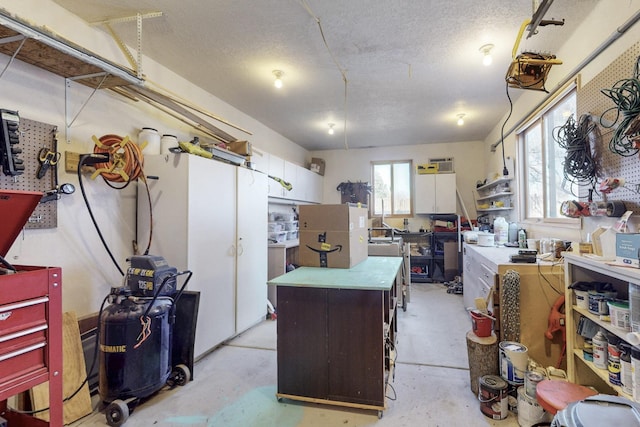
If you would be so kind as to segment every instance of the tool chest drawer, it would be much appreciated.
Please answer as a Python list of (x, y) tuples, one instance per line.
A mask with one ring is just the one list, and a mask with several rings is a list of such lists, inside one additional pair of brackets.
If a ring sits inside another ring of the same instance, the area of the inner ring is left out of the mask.
[(3, 337), (16, 332), (37, 326), (46, 325), (46, 304), (49, 300), (48, 296), (15, 303), (0, 305), (0, 342), (4, 341)]
[(36, 330), (26, 334), (4, 342), (0, 342), (0, 387), (3, 387), (13, 380), (25, 377), (45, 369), (45, 357), (46, 337), (43, 330)]
[(40, 297), (49, 293), (49, 277), (50, 269), (41, 267), (21, 266), (17, 266), (18, 272), (14, 274), (0, 276), (0, 305), (3, 305), (16, 302)]

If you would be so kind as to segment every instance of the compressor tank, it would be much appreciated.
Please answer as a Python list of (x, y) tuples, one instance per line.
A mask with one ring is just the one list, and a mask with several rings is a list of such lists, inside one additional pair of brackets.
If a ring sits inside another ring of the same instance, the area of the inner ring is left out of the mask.
[(99, 362), (99, 393), (102, 400), (106, 402), (133, 397), (142, 398), (149, 396), (164, 386), (171, 372), (171, 359), (172, 327), (170, 317), (173, 301), (169, 298), (159, 298), (155, 300), (144, 321), (141, 321), (153, 298), (129, 297), (117, 299), (103, 310), (100, 319)]

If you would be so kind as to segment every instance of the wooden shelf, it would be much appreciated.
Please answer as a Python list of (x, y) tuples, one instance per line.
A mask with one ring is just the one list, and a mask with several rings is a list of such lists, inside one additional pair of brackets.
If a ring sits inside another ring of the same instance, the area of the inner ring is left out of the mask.
[(601, 379), (609, 386), (619, 395), (628, 399), (633, 400), (633, 397), (623, 391), (622, 387), (613, 384), (609, 382), (609, 373), (607, 369), (603, 369), (596, 367), (594, 363), (585, 359), (582, 352), (582, 349), (574, 349), (574, 356), (580, 360), (587, 366)]

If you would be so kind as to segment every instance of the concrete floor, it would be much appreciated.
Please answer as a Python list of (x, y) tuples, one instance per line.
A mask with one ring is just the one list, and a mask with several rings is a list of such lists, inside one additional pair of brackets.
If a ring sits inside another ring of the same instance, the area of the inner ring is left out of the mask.
[[(388, 390), (388, 402), (382, 418), (378, 419), (377, 412), (283, 400), (280, 404), (276, 399), (276, 321), (264, 321), (206, 356), (194, 366), (194, 381), (173, 390), (163, 390), (137, 407), (124, 425), (128, 427), (156, 426), (161, 427), (214, 427), (375, 426), (383, 427), (418, 426), (436, 427), (441, 426), (518, 426), (517, 415), (510, 413), (505, 420), (492, 420), (482, 414), (477, 397), (471, 392), (465, 336), (471, 325), (469, 317), (463, 307), (462, 296), (446, 293), (446, 287), (440, 284), (414, 284), (407, 312), (399, 311), (397, 357), (395, 379)], [(104, 414), (97, 411), (72, 425), (78, 427), (107, 425)]]

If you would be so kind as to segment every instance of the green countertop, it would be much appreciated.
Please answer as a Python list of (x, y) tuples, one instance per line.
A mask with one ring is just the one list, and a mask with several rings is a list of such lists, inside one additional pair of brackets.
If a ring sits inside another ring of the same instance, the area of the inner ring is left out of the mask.
[(288, 273), (274, 278), (267, 282), (269, 285), (339, 289), (374, 290), (387, 290), (391, 289), (403, 260), (402, 257), (387, 257), (371, 256), (349, 269), (310, 267), (300, 267)]

